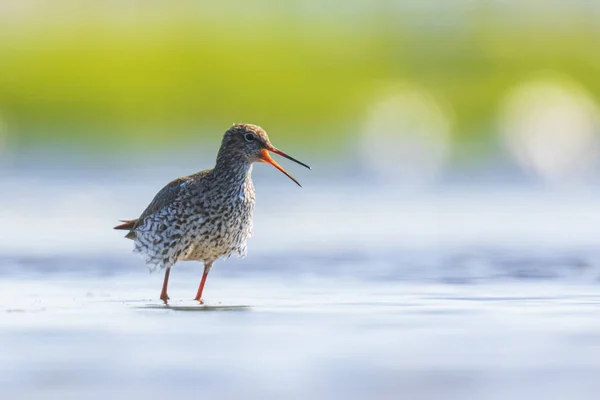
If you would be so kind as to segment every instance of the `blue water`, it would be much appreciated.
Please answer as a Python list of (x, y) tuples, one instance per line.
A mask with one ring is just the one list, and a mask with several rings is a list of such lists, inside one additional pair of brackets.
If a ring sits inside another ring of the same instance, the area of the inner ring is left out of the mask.
[[(340, 180), (329, 182), (302, 175), (303, 190), (257, 167), (257, 203), (254, 236), (250, 241), (248, 258), (219, 261), (211, 272), (204, 295), (209, 306), (226, 307), (215, 311), (186, 312), (157, 307), (162, 275), (149, 273), (140, 257), (131, 253), (132, 244), (111, 228), (117, 219), (137, 217), (159, 187), (180, 171), (134, 169), (130, 175), (80, 171), (6, 173), (0, 176), (0, 310), (0, 382), (4, 398), (98, 399), (115, 398), (289, 398), (532, 399), (595, 399), (600, 388), (597, 377), (600, 372), (600, 245), (600, 193), (591, 187), (562, 190), (516, 185), (448, 185), (406, 190), (395, 185)], [(174, 306), (191, 307), (202, 270), (198, 263), (181, 263), (173, 270), (169, 292)]]

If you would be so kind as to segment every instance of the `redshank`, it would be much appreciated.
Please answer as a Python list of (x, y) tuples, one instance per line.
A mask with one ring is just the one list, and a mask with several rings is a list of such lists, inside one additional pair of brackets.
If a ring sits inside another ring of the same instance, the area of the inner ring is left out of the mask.
[(204, 262), (204, 270), (195, 299), (203, 304), (202, 295), (208, 274), (214, 262), (221, 257), (229, 257), (235, 254), (244, 257), (247, 251), (246, 241), (252, 234), (252, 217), (255, 201), (255, 192), (251, 177), (253, 162), (265, 162), (272, 165), (300, 186), (298, 182), (270, 156), (269, 152), (280, 155), (310, 169), (310, 167), (271, 145), (266, 132), (259, 126), (248, 124), (237, 124), (227, 130), (223, 138), (214, 168), (176, 179), (161, 189), (138, 219), (124, 221), (113, 229), (130, 231), (125, 237), (135, 242), (134, 252), (143, 253), (152, 269), (166, 269), (160, 299), (167, 305), (169, 298), (167, 290), (171, 267), (180, 260)]

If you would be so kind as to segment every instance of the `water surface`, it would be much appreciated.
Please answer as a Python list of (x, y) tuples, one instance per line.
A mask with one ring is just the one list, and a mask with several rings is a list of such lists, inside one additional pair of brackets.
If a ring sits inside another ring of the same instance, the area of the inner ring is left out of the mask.
[(0, 219), (5, 227), (0, 232), (0, 380), (5, 398), (38, 398), (75, 399), (195, 397), (230, 398), (327, 398), (596, 399), (600, 383), (599, 256), (597, 245), (600, 210), (595, 190), (553, 192), (521, 187), (490, 188), (453, 186), (406, 193), (397, 188), (340, 181), (334, 184), (309, 180), (302, 191), (259, 171), (255, 233), (246, 259), (219, 261), (211, 272), (204, 295), (213, 312), (189, 312), (202, 271), (198, 263), (178, 263), (172, 274), (170, 292), (172, 308), (164, 308), (157, 299), (163, 276), (148, 273), (140, 257), (131, 253), (132, 244), (111, 228), (117, 219), (135, 217), (172, 173), (168, 170), (143, 181), (104, 174), (92, 180), (82, 175), (6, 175), (1, 178)]

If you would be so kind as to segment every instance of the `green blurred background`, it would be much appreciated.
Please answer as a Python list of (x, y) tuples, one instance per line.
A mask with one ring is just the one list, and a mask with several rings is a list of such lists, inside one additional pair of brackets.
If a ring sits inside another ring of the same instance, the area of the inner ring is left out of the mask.
[[(347, 138), (359, 134), (373, 99), (393, 85), (410, 85), (429, 94), (450, 122), (450, 138), (455, 145), (492, 142), (499, 105), (510, 90), (530, 78), (548, 72), (560, 74), (579, 84), (592, 99), (600, 99), (600, 4), (596, 1), (421, 1), (330, 2), (312, 1), (251, 2), (141, 1), (4, 0), (0, 2), (0, 112), (5, 148), (13, 151), (39, 146), (60, 148), (63, 144), (93, 151), (142, 151), (183, 146), (199, 141), (212, 140), (234, 122), (250, 122), (265, 126), (276, 142), (317, 151), (343, 151)], [(476, 146), (475, 154), (486, 149)]]

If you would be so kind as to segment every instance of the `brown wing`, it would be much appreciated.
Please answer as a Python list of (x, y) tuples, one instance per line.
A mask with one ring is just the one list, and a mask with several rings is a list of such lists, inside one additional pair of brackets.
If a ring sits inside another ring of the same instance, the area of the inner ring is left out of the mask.
[(191, 175), (183, 176), (168, 183), (166, 186), (159, 191), (139, 218), (131, 221), (122, 221), (124, 224), (115, 227), (115, 229), (130, 229), (130, 233), (124, 236), (131, 239), (135, 238), (135, 229), (143, 223), (147, 216), (151, 215), (165, 208), (175, 200), (181, 191), (182, 183), (192, 180), (200, 179), (209, 173), (209, 169)]
[(138, 219), (131, 229), (134, 230), (141, 224), (146, 217), (155, 213), (166, 207), (176, 199), (181, 190), (181, 184), (188, 180), (190, 178), (186, 176), (186, 177), (177, 178), (168, 184), (160, 190)]
[(182, 183), (191, 180), (200, 178), (207, 174), (211, 170), (206, 170), (195, 174), (178, 178), (169, 183), (158, 192), (152, 201), (137, 220), (121, 221), (125, 223), (113, 228), (116, 229), (127, 229), (131, 231), (126, 237), (131, 238), (135, 238), (135, 234), (133, 231), (143, 222), (146, 217), (155, 213), (166, 207), (176, 199), (182, 189)]
[(136, 239), (135, 230), (146, 217), (169, 205), (173, 201), (175, 200), (181, 189), (181, 185), (189, 177), (181, 177), (167, 184), (164, 188), (160, 190), (139, 218), (131, 220), (122, 220), (123, 223), (114, 227), (113, 229), (120, 230), (127, 230), (130, 232), (124, 237), (131, 239)]

